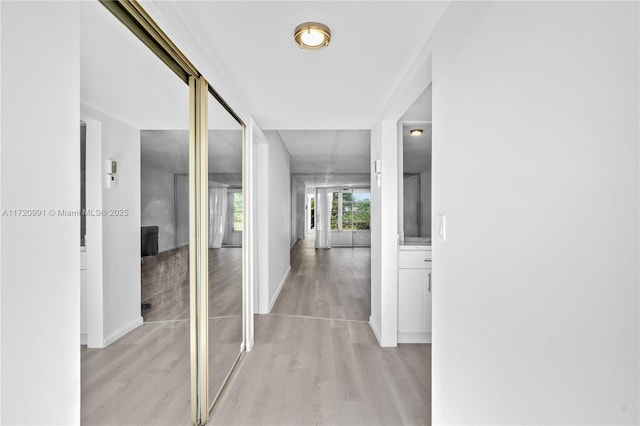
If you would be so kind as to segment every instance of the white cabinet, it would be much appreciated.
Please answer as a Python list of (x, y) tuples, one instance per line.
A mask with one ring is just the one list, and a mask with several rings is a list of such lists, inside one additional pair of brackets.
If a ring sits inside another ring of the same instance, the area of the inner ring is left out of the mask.
[(399, 250), (398, 306), (398, 343), (431, 343), (432, 282), (431, 250)]

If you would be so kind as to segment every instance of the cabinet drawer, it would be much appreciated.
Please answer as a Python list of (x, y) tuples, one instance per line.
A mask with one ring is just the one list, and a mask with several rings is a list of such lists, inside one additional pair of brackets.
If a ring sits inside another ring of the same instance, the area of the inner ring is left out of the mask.
[(431, 251), (419, 251), (405, 250), (407, 251), (399, 250), (398, 261), (398, 268), (422, 269), (431, 268)]

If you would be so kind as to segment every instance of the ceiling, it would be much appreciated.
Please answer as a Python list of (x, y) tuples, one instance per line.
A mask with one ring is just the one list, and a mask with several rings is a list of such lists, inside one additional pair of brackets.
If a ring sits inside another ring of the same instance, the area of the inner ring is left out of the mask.
[(319, 173), (317, 174), (292, 174), (292, 176), (295, 180), (304, 184), (307, 188), (326, 187), (355, 187), (369, 187), (371, 178), (369, 173), (364, 174), (352, 173), (334, 174), (336, 173)]
[(364, 173), (368, 174), (370, 170), (370, 130), (282, 130), (280, 131), (266, 131), (267, 136), (274, 137), (276, 132), (281, 137), (291, 156), (291, 173), (297, 173), (325, 174)]
[[(291, 155), (291, 170), (300, 180), (312, 185), (368, 184), (370, 165), (370, 130), (450, 2), (412, 1), (366, 1), (344, 2), (322, 1), (238, 1), (174, 1), (143, 3), (151, 9), (168, 14), (170, 22), (199, 40), (200, 53), (216, 64), (229, 87), (234, 89), (269, 136), (281, 138)], [(188, 87), (98, 2), (83, 2), (81, 8), (81, 102), (143, 130), (142, 155), (146, 165), (182, 173), (186, 170), (186, 131), (188, 124)], [(215, 101), (210, 103), (209, 118), (212, 137), (221, 143), (215, 157), (210, 159), (213, 169), (236, 170), (238, 149), (227, 130), (240, 127)], [(295, 45), (292, 36), (295, 25), (307, 20), (318, 20), (330, 26), (333, 40), (328, 48), (317, 51), (302, 50)], [(419, 99), (410, 111), (417, 117), (430, 116), (430, 92), (427, 112), (416, 109), (426, 104)], [(367, 35), (366, 28), (382, 29)], [(415, 121), (419, 119), (407, 115), (405, 119)], [(197, 64), (198, 54), (192, 60)]]
[[(228, 85), (234, 89), (263, 128), (269, 130), (334, 129), (370, 129), (383, 110), (448, 6), (450, 1), (235, 1), (173, 1), (142, 3), (152, 11), (163, 15), (179, 34), (190, 34), (185, 39), (198, 40), (199, 49), (192, 49), (194, 62), (205, 61), (214, 64)], [(300, 49), (293, 40), (294, 27), (305, 21), (319, 21), (329, 26), (332, 33), (331, 45), (326, 48), (314, 51)]]
[[(185, 130), (142, 130), (141, 135), (141, 163), (145, 166), (167, 171), (176, 174), (188, 173), (189, 168), (188, 143), (189, 133)], [(209, 158), (208, 165), (210, 174), (242, 174), (242, 148), (243, 140), (241, 130), (209, 130)]]

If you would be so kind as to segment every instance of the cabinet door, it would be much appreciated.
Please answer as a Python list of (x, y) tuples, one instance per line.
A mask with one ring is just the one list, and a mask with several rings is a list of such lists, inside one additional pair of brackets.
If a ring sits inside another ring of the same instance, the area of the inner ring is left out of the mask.
[(398, 308), (398, 332), (403, 333), (431, 333), (431, 269), (399, 269)]

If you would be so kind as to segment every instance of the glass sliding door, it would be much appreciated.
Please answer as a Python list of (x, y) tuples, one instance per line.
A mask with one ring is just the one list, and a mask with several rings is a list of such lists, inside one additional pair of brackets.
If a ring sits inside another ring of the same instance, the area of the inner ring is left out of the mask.
[(331, 225), (331, 247), (340, 247), (370, 246), (370, 232), (369, 228), (370, 214), (370, 193), (369, 189), (348, 189), (337, 189), (332, 192)]
[(352, 208), (353, 220), (353, 246), (371, 246), (370, 219), (370, 189), (366, 188), (361, 189), (353, 189), (353, 204)]
[(224, 385), (228, 375), (234, 366), (243, 349), (243, 246), (245, 198), (243, 164), (243, 126), (210, 94), (208, 100), (208, 263), (208, 362), (209, 406), (212, 407)]

